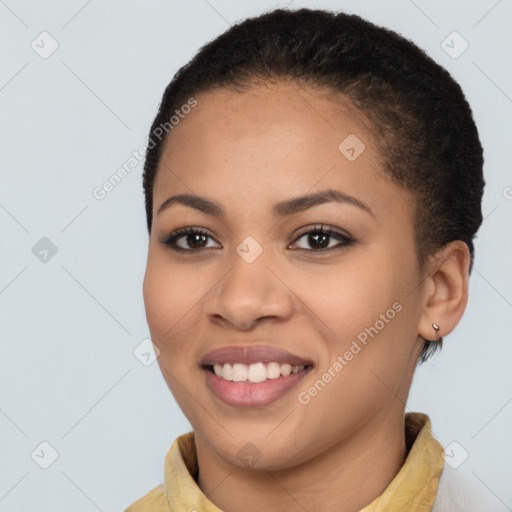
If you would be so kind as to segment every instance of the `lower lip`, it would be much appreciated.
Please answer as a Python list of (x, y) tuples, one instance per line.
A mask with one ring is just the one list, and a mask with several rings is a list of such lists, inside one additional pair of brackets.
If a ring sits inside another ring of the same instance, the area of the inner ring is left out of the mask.
[(206, 375), (206, 379), (207, 385), (215, 395), (229, 405), (237, 407), (259, 407), (267, 405), (279, 399), (291, 390), (313, 367), (308, 367), (307, 369), (288, 376), (281, 376), (275, 379), (268, 379), (259, 383), (240, 382), (228, 381), (216, 375), (206, 368), (202, 368)]

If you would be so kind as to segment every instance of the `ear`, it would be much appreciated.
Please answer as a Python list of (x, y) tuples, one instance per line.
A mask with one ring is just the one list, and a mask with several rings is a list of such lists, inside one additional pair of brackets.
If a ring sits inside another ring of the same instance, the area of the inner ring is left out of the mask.
[[(429, 341), (445, 336), (451, 332), (459, 322), (465, 310), (468, 299), (468, 289), (469, 267), (471, 258), (468, 246), (459, 239), (449, 243), (432, 256), (428, 266), (429, 270), (427, 276), (425, 286), (423, 310), (418, 326), (418, 334)], [(440, 328), (438, 332), (432, 327), (432, 323), (437, 324)]]

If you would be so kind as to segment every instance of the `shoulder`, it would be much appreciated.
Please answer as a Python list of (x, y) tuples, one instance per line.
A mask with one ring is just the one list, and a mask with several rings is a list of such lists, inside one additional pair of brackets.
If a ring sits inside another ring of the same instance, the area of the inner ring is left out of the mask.
[(130, 505), (124, 512), (172, 512), (177, 506), (173, 503), (172, 508), (169, 497), (174, 497), (184, 491), (195, 485), (189, 472), (195, 470), (197, 466), (194, 438), (194, 432), (189, 432), (176, 438), (166, 456), (164, 464), (164, 482)]
[(431, 512), (503, 512), (510, 509), (505, 507), (488, 492), (483, 487), (481, 483), (477, 480), (475, 476), (461, 468), (455, 470), (445, 462), (443, 470), (440, 477), (435, 501)]
[(130, 505), (124, 512), (168, 512), (171, 510), (167, 498), (165, 484), (161, 484), (147, 493), (147, 494)]

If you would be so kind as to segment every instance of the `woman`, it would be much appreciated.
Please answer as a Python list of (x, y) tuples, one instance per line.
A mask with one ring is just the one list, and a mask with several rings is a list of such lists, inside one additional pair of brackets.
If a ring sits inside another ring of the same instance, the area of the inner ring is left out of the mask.
[(482, 149), (470, 108), (460, 87), (449, 74), (407, 39), (353, 15), (304, 9), (296, 11), (277, 10), (239, 23), (204, 47), (168, 84), (151, 130), (143, 178), (150, 241), (144, 287), (146, 315), (162, 374), (194, 431), (178, 437), (165, 459), (165, 482), (131, 505), (127, 511), (185, 511), (334, 510), (342, 512), (482, 510), (474, 499), (448, 481), (442, 446), (433, 436), (428, 415), (404, 411), (416, 365), (429, 357), (461, 320), (468, 300), (468, 282), (474, 255), (473, 239), (482, 221), (481, 202), (484, 187)]

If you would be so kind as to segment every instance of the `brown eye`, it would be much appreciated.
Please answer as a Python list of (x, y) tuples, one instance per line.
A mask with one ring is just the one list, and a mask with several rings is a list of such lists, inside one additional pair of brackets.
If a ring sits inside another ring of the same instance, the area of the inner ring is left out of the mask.
[(355, 243), (355, 240), (340, 232), (331, 228), (326, 228), (322, 225), (318, 227), (309, 228), (296, 238), (292, 245), (296, 245), (299, 240), (304, 239), (306, 247), (299, 247), (299, 250), (304, 250), (310, 252), (326, 252), (335, 249), (342, 249)]
[(181, 228), (161, 238), (161, 243), (169, 247), (173, 250), (180, 252), (198, 252), (207, 248), (208, 239), (213, 239), (208, 232), (201, 228)]

